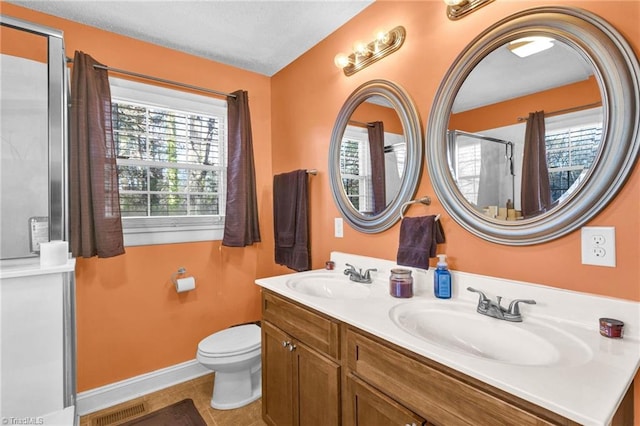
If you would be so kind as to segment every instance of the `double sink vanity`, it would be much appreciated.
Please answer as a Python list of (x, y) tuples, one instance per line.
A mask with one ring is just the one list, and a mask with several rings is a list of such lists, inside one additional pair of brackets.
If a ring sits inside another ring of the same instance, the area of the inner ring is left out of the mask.
[[(334, 252), (335, 271), (317, 270), (256, 280), (263, 294), (263, 419), (271, 425), (544, 425), (630, 425), (633, 421), (633, 379), (640, 363), (639, 303), (568, 291), (537, 285), (453, 271), (453, 298), (441, 301), (433, 296), (432, 271), (414, 270), (416, 296), (406, 299), (390, 297), (388, 283), (389, 271), (398, 265), (390, 261)], [(478, 294), (466, 290), (468, 286), (480, 290), (492, 299), (502, 295), (507, 302), (516, 299), (532, 299), (537, 303), (520, 306), (522, 322), (506, 321), (478, 313)], [(612, 317), (625, 321), (624, 336), (621, 340), (603, 337), (599, 332), (599, 317)], [(372, 284), (354, 283), (343, 272), (347, 263), (368, 269), (374, 268)]]
[[(335, 252), (330, 255), (336, 269), (305, 272), (255, 280), (262, 288), (262, 328), (263, 418), (267, 424), (280, 426), (387, 425), (483, 426), (492, 425), (634, 425), (633, 380), (640, 364), (640, 303), (531, 284), (452, 271), (452, 299), (442, 300), (433, 297), (433, 271), (414, 269), (414, 298), (400, 299), (389, 295), (389, 276), (395, 262)], [(355, 231), (379, 234), (394, 226), (414, 199), (425, 159), (434, 194), (444, 210), (442, 218), (491, 243), (517, 247), (550, 242), (580, 229), (600, 213), (618, 193), (634, 169), (640, 148), (640, 65), (630, 44), (608, 22), (588, 11), (571, 7), (542, 7), (520, 11), (486, 28), (461, 52), (444, 77), (435, 96), (423, 139), (417, 107), (400, 85), (386, 80), (369, 80), (354, 90), (338, 113), (331, 137), (328, 171), (332, 195), (339, 213)], [(542, 169), (525, 174), (524, 147), (548, 141), (525, 141), (528, 119), (517, 114), (544, 110), (550, 127), (594, 126), (589, 145), (595, 157), (575, 168), (574, 180), (551, 201), (525, 213), (521, 189), (526, 174), (542, 181), (558, 165), (552, 162)], [(379, 141), (365, 138), (369, 125), (384, 128), (384, 161), (399, 167), (385, 167), (385, 180), (397, 184), (380, 203), (360, 191), (359, 170), (373, 170), (373, 164), (343, 158), (359, 146), (378, 146)], [(473, 186), (458, 166), (467, 160), (457, 156), (470, 141), (452, 138), (457, 134), (471, 135), (478, 153), (499, 141), (499, 158), (507, 157), (508, 162), (476, 161), (488, 188), (507, 188), (490, 201), (466, 190)], [(509, 51), (512, 44), (531, 43), (530, 36), (543, 36), (552, 47), (528, 59), (526, 66)], [(612, 318), (624, 322), (624, 338), (606, 338), (599, 333), (599, 318)], [(565, 94), (587, 80), (596, 95), (585, 104)], [(372, 284), (354, 283), (343, 273), (350, 264), (360, 271), (371, 270)], [(527, 93), (508, 90), (508, 82), (522, 76), (525, 69)], [(508, 112), (505, 117), (487, 113), (495, 105)], [(486, 178), (497, 174), (509, 178), (499, 185)], [(546, 81), (561, 68), (564, 82)], [(490, 214), (492, 205), (499, 211), (506, 204), (506, 216)], [(571, 67), (561, 66), (555, 58), (570, 59)], [(510, 219), (509, 206), (524, 213)], [(496, 70), (496, 56), (509, 61)], [(563, 96), (548, 96), (551, 89), (562, 89)], [(565, 73), (569, 68), (581, 71), (578, 76)], [(453, 248), (461, 240), (447, 242)], [(562, 106), (551, 102), (562, 98)]]

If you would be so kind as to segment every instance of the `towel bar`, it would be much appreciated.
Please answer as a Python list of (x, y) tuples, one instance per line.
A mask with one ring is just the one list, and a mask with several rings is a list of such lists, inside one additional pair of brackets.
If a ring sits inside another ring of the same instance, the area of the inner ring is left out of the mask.
[[(400, 215), (402, 219), (404, 218), (404, 214), (406, 207), (411, 206), (409, 205), (420, 203), (420, 204), (429, 205), (431, 204), (431, 198), (427, 196), (417, 199), (406, 202), (401, 205), (400, 214)], [(441, 215), (437, 214), (435, 220), (439, 220), (440, 216)]]

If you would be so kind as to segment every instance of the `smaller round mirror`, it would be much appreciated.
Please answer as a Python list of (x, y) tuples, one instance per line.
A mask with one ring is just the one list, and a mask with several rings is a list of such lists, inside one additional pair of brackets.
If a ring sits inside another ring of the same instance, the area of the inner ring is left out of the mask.
[(349, 97), (340, 111), (333, 130), (329, 158), (329, 173), (333, 197), (342, 215), (353, 228), (366, 233), (380, 232), (392, 226), (400, 217), (400, 209), (403, 203), (410, 200), (415, 192), (419, 180), (422, 161), (422, 140), (418, 115), (415, 106), (404, 90), (394, 83), (382, 80), (373, 80), (358, 87)]

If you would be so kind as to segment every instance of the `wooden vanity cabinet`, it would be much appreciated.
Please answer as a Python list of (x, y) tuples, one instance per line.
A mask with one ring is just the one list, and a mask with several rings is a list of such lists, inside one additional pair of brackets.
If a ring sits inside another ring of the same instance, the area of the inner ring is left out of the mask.
[(346, 365), (350, 372), (382, 393), (392, 396), (395, 401), (427, 419), (435, 425), (516, 425), (520, 426), (563, 425), (572, 425), (566, 419), (507, 394), (490, 393), (493, 389), (487, 385), (449, 369), (432, 361), (420, 358), (388, 343), (350, 327), (346, 331)]
[(262, 356), (263, 391), (262, 403), (264, 420), (267, 424), (275, 426), (337, 426), (341, 424), (340, 388), (341, 368), (339, 361), (339, 326), (338, 322), (302, 307), (274, 294), (263, 291)]
[[(555, 413), (410, 351), (263, 289), (262, 358), (263, 390), (263, 421), (272, 426), (476, 426), (493, 425), (515, 426), (578, 426), (578, 424)], [(633, 383), (630, 387), (610, 426), (633, 426), (634, 410)]]

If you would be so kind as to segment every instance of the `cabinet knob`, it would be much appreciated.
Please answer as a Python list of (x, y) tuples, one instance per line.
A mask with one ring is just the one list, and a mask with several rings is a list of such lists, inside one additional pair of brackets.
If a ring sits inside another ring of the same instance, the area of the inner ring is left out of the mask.
[(296, 349), (296, 345), (294, 344), (289, 344), (289, 351), (292, 352)]
[(283, 341), (282, 344), (282, 346), (286, 348), (287, 347), (291, 344), (289, 341)]

